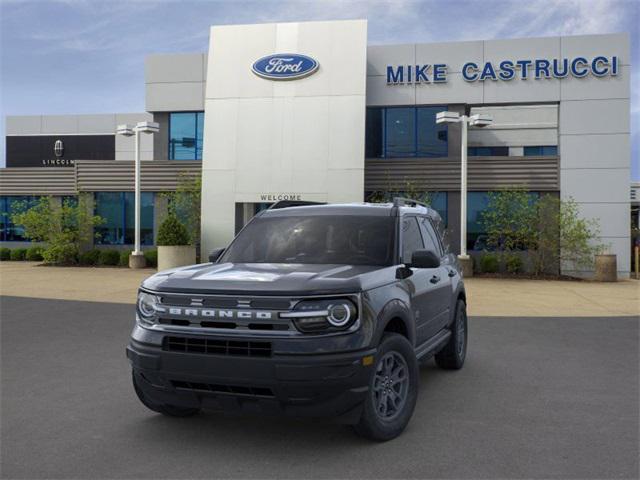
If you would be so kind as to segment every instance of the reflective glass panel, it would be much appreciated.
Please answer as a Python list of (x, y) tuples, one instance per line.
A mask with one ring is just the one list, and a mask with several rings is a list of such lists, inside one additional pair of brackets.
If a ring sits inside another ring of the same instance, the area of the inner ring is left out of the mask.
[(406, 157), (415, 156), (416, 125), (415, 122), (415, 108), (390, 108), (386, 110), (386, 120), (385, 125), (386, 133), (385, 137), (386, 141), (386, 157)]
[[(134, 225), (135, 219), (134, 203), (135, 199), (135, 192), (96, 192), (95, 197), (95, 214), (101, 216), (106, 222), (96, 228), (96, 232), (101, 235), (95, 242), (99, 244), (115, 245), (134, 244), (135, 229)], [(154, 194), (150, 192), (141, 192), (141, 245), (153, 245)]]
[(416, 156), (433, 158), (436, 157), (448, 157), (447, 124), (436, 124), (436, 114), (444, 109), (444, 107), (417, 107), (417, 120), (418, 124), (417, 133), (417, 149)]
[(170, 160), (194, 160), (202, 158), (203, 133), (204, 121), (204, 112), (174, 112), (169, 114), (169, 149), (168, 156)]

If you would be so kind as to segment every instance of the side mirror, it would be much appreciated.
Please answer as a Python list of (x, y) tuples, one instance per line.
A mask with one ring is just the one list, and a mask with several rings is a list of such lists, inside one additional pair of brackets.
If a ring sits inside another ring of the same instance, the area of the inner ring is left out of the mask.
[(435, 268), (439, 267), (441, 263), (439, 258), (433, 251), (429, 250), (415, 250), (412, 255), (411, 263), (407, 266), (411, 268)]
[(225, 250), (224, 248), (217, 248), (212, 251), (209, 255), (209, 262), (214, 263), (218, 260)]

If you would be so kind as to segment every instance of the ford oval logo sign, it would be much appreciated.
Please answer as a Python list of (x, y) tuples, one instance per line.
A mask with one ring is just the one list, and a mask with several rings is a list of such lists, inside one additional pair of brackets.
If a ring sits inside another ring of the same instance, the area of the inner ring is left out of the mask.
[(273, 80), (292, 80), (306, 77), (316, 72), (319, 66), (318, 62), (312, 58), (305, 55), (297, 54), (275, 54), (260, 58), (252, 65), (252, 71), (260, 77)]

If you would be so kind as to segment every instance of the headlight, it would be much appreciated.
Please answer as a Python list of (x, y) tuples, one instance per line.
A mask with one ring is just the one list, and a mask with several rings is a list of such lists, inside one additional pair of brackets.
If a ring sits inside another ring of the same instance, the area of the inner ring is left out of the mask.
[(330, 299), (322, 300), (302, 301), (297, 304), (292, 312), (281, 313), (279, 317), (292, 319), (297, 329), (304, 333), (316, 333), (344, 330), (352, 326), (357, 319), (357, 306), (350, 300), (342, 298), (340, 299)]
[(158, 309), (159, 303), (159, 298), (155, 295), (142, 291), (138, 293), (137, 305), (137, 309), (138, 315), (142, 323), (149, 325), (154, 323), (154, 318)]

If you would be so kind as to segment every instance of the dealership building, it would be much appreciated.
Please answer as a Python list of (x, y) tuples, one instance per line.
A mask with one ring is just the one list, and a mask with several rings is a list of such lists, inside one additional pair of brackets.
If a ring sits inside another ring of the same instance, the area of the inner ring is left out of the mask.
[[(142, 244), (153, 246), (158, 223), (167, 208), (163, 192), (174, 190), (183, 175), (202, 175), (202, 251), (225, 245), (255, 213), (280, 199), (357, 203), (381, 192), (428, 191), (453, 240), (459, 238), (460, 217), (461, 125), (435, 123), (438, 111), (491, 115), (492, 125), (468, 130), (468, 168), (467, 247), (471, 251), (483, 248), (482, 211), (487, 208), (488, 192), (505, 187), (523, 187), (535, 195), (549, 193), (576, 200), (584, 217), (599, 220), (601, 239), (618, 258), (619, 276), (630, 276), (630, 51), (628, 34), (619, 34), (392, 45), (368, 45), (366, 20), (339, 21), (212, 26), (208, 53), (150, 55), (145, 62), (146, 111), (139, 114), (12, 116), (6, 118), (6, 168), (0, 170), (0, 212), (8, 213), (14, 202), (43, 195), (62, 197), (85, 194), (94, 201), (94, 211), (106, 219), (98, 244), (125, 247), (133, 242), (133, 138), (115, 135), (116, 125), (148, 120), (160, 123), (160, 133), (142, 136)], [(23, 241), (22, 231), (4, 214), (0, 241), (9, 247)]]

